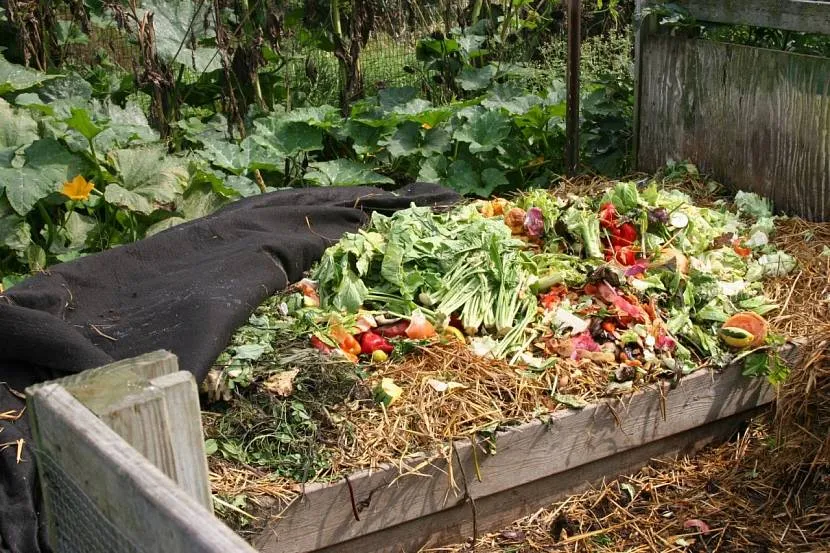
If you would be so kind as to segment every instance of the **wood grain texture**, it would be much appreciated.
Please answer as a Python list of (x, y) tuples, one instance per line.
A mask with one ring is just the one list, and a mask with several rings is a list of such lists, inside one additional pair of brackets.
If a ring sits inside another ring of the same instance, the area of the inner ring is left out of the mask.
[(670, 0), (689, 11), (692, 16), (701, 21), (772, 28), (812, 33), (830, 34), (830, 2), (811, 0)]
[(760, 408), (726, 418), (625, 451), (615, 456), (602, 459), (476, 500), (475, 504), (476, 528), (472, 525), (473, 505), (469, 502), (378, 532), (316, 551), (315, 553), (413, 553), (424, 547), (437, 547), (451, 543), (462, 543), (486, 532), (500, 530), (516, 520), (565, 497), (585, 491), (591, 485), (620, 476), (634, 473), (655, 458), (669, 459), (692, 454), (711, 442), (728, 438), (738, 430), (750, 416), (764, 409)]
[(777, 209), (815, 221), (830, 219), (830, 59), (820, 58), (735, 45), (663, 36), (651, 36), (641, 53), (641, 74), (639, 108), (638, 169), (650, 172), (657, 170), (669, 160), (691, 160), (704, 172), (725, 183), (740, 189), (757, 192), (772, 199)]
[(185, 370), (151, 379), (150, 384), (162, 391), (168, 413), (170, 442), (174, 451), (175, 467), (175, 481), (201, 505), (212, 513), (213, 504), (208, 474), (208, 465), (205, 450), (197, 385), (192, 374)]
[[(168, 351), (157, 351), (134, 358), (127, 359), (53, 381), (61, 386), (166, 475), (174, 480), (206, 509), (213, 510), (201, 424), (200, 409), (195, 381), (189, 372), (179, 371), (176, 356)], [(27, 393), (34, 393), (42, 384), (28, 388)]]
[[(308, 486), (305, 495), (291, 506), (254, 541), (255, 548), (267, 553), (301, 553), (334, 545), (464, 504), (471, 495), (476, 501), (576, 468), (750, 409), (770, 402), (774, 396), (773, 390), (764, 380), (743, 378), (738, 368), (732, 368), (717, 376), (702, 370), (686, 378), (673, 390), (664, 388), (641, 391), (622, 401), (603, 402), (581, 410), (556, 413), (546, 422), (536, 421), (507, 430), (497, 437), (497, 455), (490, 456), (477, 446), (475, 451), (469, 442), (456, 443), (452, 467), (443, 459), (427, 463), (414, 475), (399, 476), (398, 467), (353, 475), (350, 480), (360, 519), (355, 521), (352, 511), (352, 498), (347, 483)], [(423, 458), (413, 458), (407, 464), (415, 468)], [(476, 480), (476, 464), (482, 477), (481, 481)], [(450, 484), (449, 473), (454, 476), (454, 486)]]
[[(66, 478), (77, 484), (103, 517), (119, 530), (123, 537), (139, 545), (146, 551), (163, 551), (167, 553), (249, 553), (253, 551), (243, 540), (222, 524), (80, 403), (59, 384), (46, 384), (32, 391), (28, 404), (31, 411), (40, 464), (46, 455), (50, 461), (60, 466)], [(48, 482), (44, 482), (45, 505), (49, 510), (52, 506)]]

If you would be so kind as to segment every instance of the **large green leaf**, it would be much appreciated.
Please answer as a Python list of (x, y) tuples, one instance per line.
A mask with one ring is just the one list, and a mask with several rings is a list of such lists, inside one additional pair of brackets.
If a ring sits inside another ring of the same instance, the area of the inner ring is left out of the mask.
[(67, 248), (72, 250), (81, 249), (85, 246), (86, 241), (89, 234), (95, 227), (97, 223), (93, 217), (81, 214), (75, 211), (71, 211), (67, 217), (64, 225), (65, 237), (68, 241)]
[(29, 144), (33, 142), (39, 138), (37, 122), (25, 111), (21, 109), (15, 109), (0, 97), (0, 150), (11, 148), (15, 148)]
[(259, 194), (261, 191), (256, 183), (249, 178), (243, 176), (231, 175), (225, 178), (225, 186), (233, 190), (237, 194), (242, 197), (247, 197)]
[(136, 192), (127, 189), (116, 183), (111, 183), (105, 188), (104, 198), (107, 202), (113, 205), (133, 211), (146, 214), (150, 214), (154, 210), (153, 205), (148, 198)]
[(330, 129), (338, 125), (342, 120), (338, 109), (332, 106), (326, 104), (315, 107), (303, 107), (294, 109), (281, 117), (288, 122), (298, 122), (325, 129)]
[(216, 137), (204, 137), (201, 139), (202, 149), (197, 151), (198, 155), (215, 166), (226, 170), (236, 175), (240, 175), (247, 171), (250, 160), (249, 152), (238, 145), (227, 140)]
[(488, 87), (490, 83), (497, 73), (497, 68), (493, 65), (487, 65), (481, 68), (466, 67), (462, 70), (456, 79), (463, 90), (471, 91), (482, 90)]
[(186, 219), (182, 217), (172, 216), (173, 217), (168, 217), (148, 227), (145, 232), (145, 236), (150, 236), (169, 229), (182, 223), (186, 222)]
[(152, 12), (154, 25), (157, 51), (162, 60), (178, 62), (198, 73), (214, 71), (221, 68), (221, 60), (216, 49), (198, 46), (191, 48), (194, 36), (197, 42), (214, 37), (214, 33), (206, 24), (213, 19), (210, 13), (212, 2), (193, 2), (177, 0), (142, 0), (141, 5), (140, 16), (147, 12)]
[(510, 134), (510, 120), (499, 111), (491, 110), (476, 110), (467, 112), (467, 121), (454, 132), (454, 139), (471, 144), (469, 148), (471, 153), (477, 153), (490, 151), (498, 147), (501, 143)]
[(448, 165), (444, 184), (452, 188), (462, 194), (476, 193), (480, 188), (480, 179), (469, 162), (465, 160), (457, 160)]
[(348, 159), (339, 159), (331, 161), (309, 163), (309, 170), (305, 176), (306, 180), (319, 186), (350, 186), (374, 184), (394, 184), (393, 180), (375, 172), (368, 166)]
[(97, 125), (92, 120), (91, 116), (87, 110), (82, 108), (71, 108), (71, 117), (65, 121), (69, 128), (77, 131), (88, 140), (92, 140), (105, 129), (101, 126)]
[(524, 94), (522, 89), (511, 83), (495, 85), (486, 99), (482, 101), (482, 105), (491, 109), (503, 109), (512, 114), (517, 115), (524, 114), (534, 106), (543, 103), (544, 100), (540, 97), (535, 95)]
[(76, 99), (91, 100), (93, 93), (92, 85), (76, 73), (70, 73), (46, 82), (37, 90), (37, 94), (42, 101), (47, 103), (62, 99)]
[(199, 218), (208, 215), (225, 204), (228, 201), (218, 194), (214, 193), (211, 186), (206, 183), (191, 186), (184, 195), (178, 206), (178, 211), (188, 220)]
[(119, 183), (107, 185), (104, 198), (110, 203), (138, 212), (149, 214), (162, 204), (172, 203), (184, 192), (189, 176), (184, 160), (166, 155), (163, 146), (114, 150), (108, 156), (115, 170)]
[(102, 106), (96, 112), (96, 118), (105, 118), (109, 121), (105, 129), (93, 141), (97, 152), (105, 154), (114, 148), (123, 148), (129, 145), (146, 144), (159, 141), (159, 134), (151, 128), (144, 112), (139, 106), (133, 103), (129, 103), (123, 108), (116, 105), (107, 103)]
[(31, 228), (24, 218), (17, 214), (11, 207), (5, 197), (0, 196), (0, 245), (15, 251), (20, 258), (31, 243)]
[(24, 150), (23, 155), (18, 157), (24, 161), (20, 167), (0, 167), (0, 189), (5, 185), (6, 195), (12, 208), (20, 215), (26, 215), (38, 200), (60, 190), (63, 183), (82, 173), (84, 168), (83, 159), (71, 153), (57, 141), (52, 139), (41, 139), (34, 142)]
[(4, 95), (9, 93), (28, 89), (46, 81), (57, 77), (57, 75), (50, 75), (29, 69), (9, 62), (0, 54), (0, 95)]
[(421, 182), (439, 183), (446, 174), (448, 163), (447, 158), (443, 156), (437, 155), (424, 159), (421, 165), (417, 178)]
[(442, 129), (433, 129), (425, 130), (416, 122), (408, 121), (403, 123), (389, 139), (380, 142), (381, 145), (385, 145), (394, 159), (411, 155), (422, 155), (426, 157), (445, 152), (449, 149), (450, 141), (449, 133)]
[(322, 149), (322, 130), (303, 122), (288, 121), (277, 116), (259, 119), (254, 122), (255, 132), (249, 136), (251, 140), (281, 156), (293, 156), (303, 152), (308, 152)]

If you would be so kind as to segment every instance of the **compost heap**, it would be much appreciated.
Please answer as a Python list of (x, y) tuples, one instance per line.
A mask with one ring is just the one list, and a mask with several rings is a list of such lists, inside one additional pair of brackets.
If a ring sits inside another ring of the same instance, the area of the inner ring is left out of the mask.
[(459, 553), (474, 550), (481, 553), (544, 552), (648, 553), (657, 551), (762, 553), (772, 551), (803, 552), (826, 551), (830, 538), (830, 437), (830, 331), (828, 312), (830, 299), (830, 223), (814, 223), (795, 218), (777, 222), (773, 242), (796, 258), (799, 268), (765, 287), (770, 297), (782, 307), (769, 317), (770, 327), (791, 336), (810, 336), (799, 344), (799, 360), (777, 391), (776, 404), (729, 440), (705, 449), (691, 457), (654, 461), (635, 474), (617, 478), (543, 508), (501, 530), (481, 536), (472, 541), (424, 551)]
[[(237, 401), (206, 416), (215, 492), (231, 498), (268, 493), (285, 498), (297, 491), (282, 480), (301, 482), (331, 478), (357, 468), (399, 461), (407, 454), (435, 449), (452, 438), (488, 432), (547, 413), (563, 405), (578, 408), (599, 397), (626, 393), (662, 378), (674, 381), (700, 367), (743, 362), (745, 374), (780, 381), (788, 371), (775, 350), (784, 340), (770, 331), (763, 316), (777, 307), (764, 294), (763, 279), (782, 276), (796, 267), (794, 258), (769, 243), (776, 226), (768, 202), (753, 193), (738, 193), (733, 203), (722, 199), (704, 207), (685, 192), (651, 183), (619, 182), (595, 194), (558, 196), (538, 189), (513, 198), (473, 202), (440, 213), (416, 206), (388, 216), (375, 213), (367, 226), (329, 248), (307, 278), (289, 292), (272, 298), (241, 328), (217, 364), (222, 376), (213, 385), (242, 390), (248, 401)], [(245, 476), (222, 459), (240, 462), (256, 472)]]

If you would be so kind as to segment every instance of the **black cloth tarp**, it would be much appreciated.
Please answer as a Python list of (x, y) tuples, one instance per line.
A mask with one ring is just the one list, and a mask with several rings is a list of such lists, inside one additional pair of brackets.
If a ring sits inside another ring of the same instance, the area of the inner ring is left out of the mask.
[[(458, 195), (439, 186), (418, 183), (393, 193), (370, 187), (305, 189), (274, 192), (235, 202), (210, 216), (177, 226), (141, 241), (50, 268), (0, 295), (0, 383), (0, 413), (22, 409), (25, 402), (11, 391), (21, 391), (31, 384), (160, 349), (170, 350), (178, 356), (180, 368), (192, 372), (200, 382), (233, 333), (265, 298), (300, 278), (333, 242), (364, 224), (371, 212), (391, 213), (412, 204), (444, 207), (459, 201)], [(16, 421), (0, 420), (0, 444), (13, 444), (0, 452), (0, 553), (37, 553), (46, 550), (41, 522), (34, 460), (25, 446), (22, 463), (16, 463), (16, 439), (31, 440), (26, 415)]]

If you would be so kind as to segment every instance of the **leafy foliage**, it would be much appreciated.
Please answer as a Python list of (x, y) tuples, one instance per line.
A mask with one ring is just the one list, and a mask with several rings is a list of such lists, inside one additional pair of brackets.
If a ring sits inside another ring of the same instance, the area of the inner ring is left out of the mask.
[[(138, 42), (145, 77), (116, 72), (104, 56), (98, 66), (47, 74), (16, 65), (0, 56), (0, 231), (0, 276), (16, 275), (141, 238), (208, 213), (235, 199), (290, 186), (395, 186), (418, 179), (441, 183), (465, 194), (484, 197), (498, 191), (545, 185), (563, 169), (564, 93), (559, 79), (546, 79), (545, 86), (527, 85), (528, 66), (517, 65), (505, 51), (512, 32), (536, 26), (533, 8), (521, 1), (506, 14), (492, 5), (461, 30), (431, 35), (418, 42), (416, 71), (427, 87), (382, 87), (377, 96), (351, 100), (348, 115), (329, 105), (283, 109), (278, 102), (293, 98), (276, 91), (285, 54), (274, 49), (274, 36), (259, 44), (264, 59), (246, 67), (260, 77), (258, 92), (248, 87), (240, 65), (251, 61), (243, 35), (221, 35), (247, 25), (229, 10), (213, 13), (214, 5), (152, 0), (133, 11), (125, 5), (84, 3), (89, 25), (62, 25), (62, 45), (83, 44), (85, 36), (118, 21), (129, 39)], [(589, 166), (608, 172), (624, 172), (630, 140), (631, 79), (609, 77), (585, 89), (583, 147)], [(336, 49), (329, 30), (297, 37), (307, 47)], [(154, 30), (153, 57), (138, 32), (136, 23), (152, 11)], [(143, 80), (152, 68), (165, 83), (161, 92)], [(257, 29), (267, 27), (260, 6), (250, 8)], [(139, 89), (152, 95), (151, 107), (133, 102)], [(159, 119), (158, 106), (173, 98), (165, 114), (179, 119)], [(304, 15), (297, 10), (279, 13), (297, 24)], [(231, 105), (225, 100), (232, 89), (243, 104)], [(196, 81), (182, 89), (183, 74)], [(63, 186), (80, 178), (81, 188)]]

